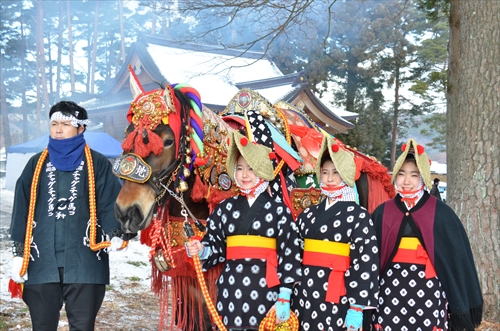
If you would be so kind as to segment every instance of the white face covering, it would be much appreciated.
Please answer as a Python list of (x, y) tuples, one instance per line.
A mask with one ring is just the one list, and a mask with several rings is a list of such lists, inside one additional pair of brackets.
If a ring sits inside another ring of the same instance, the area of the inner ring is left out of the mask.
[(334, 200), (337, 201), (356, 201), (356, 194), (354, 190), (354, 189), (349, 186), (342, 180), (341, 184), (334, 190), (328, 190), (320, 181), (321, 193), (323, 194), (329, 198)]
[(410, 192), (410, 193), (402, 191), (398, 188), (395, 182), (394, 181), (394, 186), (399, 195), (402, 197), (402, 200), (405, 204), (408, 210), (409, 210), (415, 206), (423, 195), (424, 193), (424, 182), (422, 176), (420, 176), (419, 188), (415, 191)]
[[(82, 126), (84, 125), (89, 126), (91, 123), (90, 119), (80, 120), (78, 119), (74, 116), (67, 116), (62, 114), (64, 113), (60, 112), (54, 112), (50, 118), (50, 122), (52, 122), (56, 120), (67, 120), (71, 121), (72, 126), (76, 127), (76, 129), (79, 125)], [(76, 112), (77, 117), (78, 116), (78, 112)]]

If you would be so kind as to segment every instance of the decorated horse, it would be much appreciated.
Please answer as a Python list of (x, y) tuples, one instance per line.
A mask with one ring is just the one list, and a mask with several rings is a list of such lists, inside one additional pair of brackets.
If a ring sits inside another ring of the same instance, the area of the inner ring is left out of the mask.
[[(229, 128), (220, 120), (216, 126), (204, 125), (202, 119), (218, 118), (212, 112), (202, 106), (198, 92), (187, 85), (170, 85), (151, 91), (144, 91), (133, 70), (129, 66), (131, 91), (134, 97), (127, 116), (130, 124), (122, 145), (124, 152), (114, 163), (113, 172), (125, 181), (115, 203), (115, 214), (126, 233), (140, 233), (141, 242), (151, 247), (149, 257), (152, 267), (152, 291), (159, 296), (160, 308), (159, 329), (173, 330), (174, 326), (184, 330), (212, 330), (206, 310), (200, 295), (201, 291), (192, 260), (187, 257), (184, 245), (190, 235), (202, 235), (205, 229), (203, 220), (207, 218), (209, 211), (208, 202), (215, 203), (234, 194), (232, 186), (227, 187), (222, 178), (218, 189), (213, 187), (208, 200), (200, 192), (210, 189), (194, 173), (199, 166), (210, 164), (216, 166), (225, 162), (224, 158), (210, 159), (204, 153), (204, 141), (209, 150), (211, 145), (218, 151), (217, 156), (227, 150), (224, 139)], [(218, 269), (205, 274), (208, 285), (214, 284), (218, 274)], [(209, 295), (215, 296), (215, 288), (208, 286)], [(215, 133), (205, 139), (205, 132)]]
[[(158, 296), (160, 304), (160, 314), (159, 329), (212, 330), (212, 322), (223, 331), (211, 301), (215, 300), (215, 285), (220, 269), (213, 269), (201, 275), (199, 260), (187, 258), (184, 244), (192, 236), (202, 237), (205, 230), (205, 220), (213, 208), (223, 200), (237, 194), (237, 189), (227, 173), (225, 165), (228, 148), (228, 135), (231, 130), (247, 130), (249, 125), (246, 114), (252, 111), (263, 116), (271, 134), (272, 148), (276, 155), (276, 181), (273, 185), (276, 192), (282, 192), (285, 202), (297, 213), (315, 200), (317, 193), (313, 188), (303, 188), (304, 192), (294, 192), (298, 187), (296, 177), (309, 176), (305, 160), (301, 155), (300, 148), (309, 147), (306, 141), (313, 142), (318, 135), (325, 134), (301, 111), (288, 104), (272, 105), (252, 90), (242, 90), (235, 96), (221, 116), (217, 115), (202, 105), (199, 93), (188, 85), (170, 85), (151, 91), (145, 91), (130, 67), (130, 84), (134, 98), (127, 116), (130, 124), (123, 145), (124, 154), (117, 158), (113, 166), (114, 174), (125, 180), (115, 205), (115, 214), (126, 233), (140, 233), (141, 243), (150, 246), (149, 258), (152, 266), (152, 289)], [(369, 180), (358, 188), (361, 202), (370, 200)], [(364, 173), (366, 178), (373, 177), (363, 170), (363, 163), (377, 163), (359, 153), (360, 174)], [(304, 120), (302, 124), (288, 119), (293, 113)], [(385, 180), (386, 169), (377, 169), (373, 172)], [(303, 126), (314, 131), (290, 129), (290, 124)], [(301, 134), (307, 131), (311, 136)]]

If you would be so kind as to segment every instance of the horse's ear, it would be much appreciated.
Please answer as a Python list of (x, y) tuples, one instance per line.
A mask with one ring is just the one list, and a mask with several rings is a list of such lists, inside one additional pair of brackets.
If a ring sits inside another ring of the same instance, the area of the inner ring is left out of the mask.
[(141, 94), (145, 92), (133, 69), (131, 65), (128, 65), (128, 66), (130, 73), (130, 87), (132, 94), (134, 100)]
[(125, 136), (127, 136), (132, 132), (133, 132), (135, 128), (134, 124), (130, 123), (132, 124), (130, 124), (125, 128), (124, 133), (125, 131)]

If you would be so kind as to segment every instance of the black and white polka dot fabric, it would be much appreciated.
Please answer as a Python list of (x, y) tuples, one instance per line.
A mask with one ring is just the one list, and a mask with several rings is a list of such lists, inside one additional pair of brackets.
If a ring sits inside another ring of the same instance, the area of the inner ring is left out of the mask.
[[(202, 241), (204, 245), (211, 248), (212, 253), (204, 263), (204, 268), (207, 269), (220, 263), (225, 263), (217, 283), (217, 301), (216, 308), (225, 326), (229, 329), (246, 329), (257, 330), (260, 323), (277, 299), (279, 290), (279, 285), (268, 289), (266, 281), (266, 261), (258, 259), (248, 259), (226, 260), (226, 237), (236, 235), (242, 220), (241, 212), (237, 207), (242, 199), (247, 203), (245, 197), (237, 196), (221, 202), (207, 220), (207, 233)], [(282, 203), (270, 197), (253, 222), (248, 232), (249, 235), (276, 238), (277, 246), (278, 265), (277, 272), (282, 284), (288, 284), (290, 289), (294, 283), (300, 279), (301, 273), (300, 249), (296, 225), (291, 217), (290, 210)], [(261, 194), (269, 195), (265, 192)]]
[[(326, 292), (329, 287), (337, 285), (327, 283), (331, 268), (303, 265), (303, 277), (301, 283), (295, 287), (294, 295), (292, 299), (292, 308), (298, 316), (300, 323), (300, 330), (307, 331), (323, 331), (345, 330), (343, 327), (346, 314), (351, 304), (377, 307), (379, 262), (377, 241), (372, 221), (367, 210), (353, 202), (339, 201), (325, 211), (326, 200), (303, 211), (297, 220), (300, 240), (313, 239), (350, 244), (350, 265), (344, 276), (346, 295), (341, 297), (338, 304), (326, 301)], [(310, 229), (314, 227), (316, 220), (324, 213), (331, 215), (325, 223), (320, 226), (316, 233), (310, 233)]]
[(425, 279), (425, 265), (421, 264), (401, 263), (392, 263), (382, 277), (380, 283), (379, 308), (377, 312), (372, 315), (373, 324), (378, 328), (375, 330), (394, 331), (417, 331), (438, 330), (443, 331), (448, 330), (448, 324), (446, 320), (447, 314), (447, 302), (445, 294), (437, 277)]

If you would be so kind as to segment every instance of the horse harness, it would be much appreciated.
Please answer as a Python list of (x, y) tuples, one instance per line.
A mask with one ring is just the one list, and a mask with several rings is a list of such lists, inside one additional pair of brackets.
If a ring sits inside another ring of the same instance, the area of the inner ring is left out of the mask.
[[(159, 207), (164, 203), (163, 198), (167, 192), (181, 204), (181, 215), (185, 218), (184, 225), (184, 230), (188, 238), (194, 235), (188, 220), (188, 213), (195, 225), (201, 232), (205, 232), (205, 227), (192, 213), (187, 206), (183, 198), (182, 192), (177, 194), (169, 188), (177, 174), (181, 164), (181, 159), (177, 158), (170, 166), (156, 173), (152, 171), (151, 166), (144, 161), (139, 155), (132, 153), (126, 153), (117, 158), (113, 165), (113, 173), (120, 178), (138, 183), (148, 183), (152, 188), (157, 196), (155, 202)], [(163, 183), (166, 178), (169, 178), (166, 184)]]
[[(113, 174), (123, 179), (141, 184), (148, 183), (154, 191), (157, 197), (154, 202), (158, 204), (158, 206), (162, 204), (161, 200), (162, 200), (166, 193), (168, 188), (176, 176), (181, 164), (181, 159), (177, 158), (170, 166), (158, 172), (153, 172), (151, 166), (144, 161), (139, 155), (132, 153), (125, 153), (116, 159), (113, 165)], [(162, 183), (167, 177), (169, 179), (166, 185)]]

